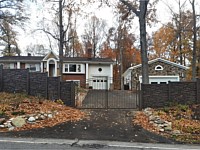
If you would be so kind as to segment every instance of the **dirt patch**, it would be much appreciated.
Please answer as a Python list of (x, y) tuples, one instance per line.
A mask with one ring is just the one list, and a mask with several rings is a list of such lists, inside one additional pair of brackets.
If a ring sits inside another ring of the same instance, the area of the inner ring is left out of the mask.
[(85, 113), (89, 114), (88, 118), (81, 120), (77, 122), (68, 122), (57, 125), (56, 126), (30, 130), (24, 131), (12, 132), (2, 133), (0, 136), (17, 137), (21, 137), (42, 138), (51, 138), (72, 139), (97, 140), (101, 140), (122, 141), (131, 142), (164, 143), (174, 143), (174, 141), (168, 139), (150, 132), (137, 125), (132, 124), (133, 115), (136, 112), (132, 110), (123, 110), (115, 109), (113, 110), (84, 110)]

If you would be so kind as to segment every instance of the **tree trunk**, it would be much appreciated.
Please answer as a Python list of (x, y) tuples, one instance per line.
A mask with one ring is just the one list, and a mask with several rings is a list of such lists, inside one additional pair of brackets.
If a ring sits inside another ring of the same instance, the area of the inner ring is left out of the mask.
[[(62, 74), (63, 70), (63, 48), (64, 34), (63, 29), (62, 14), (62, 0), (59, 0), (59, 18), (60, 32), (60, 37), (59, 41), (60, 39), (59, 44), (59, 57), (60, 61), (59, 66), (60, 71), (61, 81), (63, 80), (63, 72)], [(57, 69), (56, 67), (55, 69)]]
[(196, 81), (196, 59), (197, 61), (196, 56), (196, 47), (197, 35), (195, 34), (197, 34), (196, 19), (195, 4), (195, 0), (194, 0), (191, 2), (193, 13), (193, 52), (192, 67), (192, 81)]
[(141, 52), (142, 68), (142, 83), (144, 84), (148, 84), (149, 82), (148, 64), (147, 50), (146, 33), (146, 11), (148, 2), (147, 1), (143, 1), (141, 0), (140, 3), (140, 11), (139, 18), (140, 34), (140, 40)]

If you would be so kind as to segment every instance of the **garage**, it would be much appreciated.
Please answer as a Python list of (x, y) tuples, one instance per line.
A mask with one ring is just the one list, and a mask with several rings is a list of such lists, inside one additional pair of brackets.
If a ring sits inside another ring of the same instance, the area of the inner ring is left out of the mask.
[[(184, 81), (186, 80), (187, 70), (190, 69), (186, 66), (181, 65), (171, 61), (160, 58), (158, 58), (148, 61), (148, 65), (149, 83), (152, 84), (168, 84), (170, 80), (172, 82), (177, 82)], [(129, 85), (129, 89), (136, 89), (138, 86), (142, 81), (142, 64), (138, 64), (138, 65), (128, 68), (123, 75), (124, 79), (124, 84)]]
[[(149, 76), (149, 83), (152, 84), (168, 84), (170, 82), (176, 82), (180, 81), (179, 76)], [(142, 83), (142, 76), (140, 76), (139, 79), (140, 83)]]
[(100, 77), (93, 77), (92, 81), (91, 85), (92, 83), (92, 88), (95, 89), (108, 89), (108, 82), (107, 77), (102, 77), (98, 76)]

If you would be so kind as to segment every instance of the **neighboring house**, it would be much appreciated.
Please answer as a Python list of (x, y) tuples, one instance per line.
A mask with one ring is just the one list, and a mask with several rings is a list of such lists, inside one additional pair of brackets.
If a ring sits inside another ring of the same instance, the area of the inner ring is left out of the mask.
[[(113, 62), (111, 59), (105, 58), (90, 58), (90, 54), (89, 57), (63, 57), (63, 80), (66, 81), (74, 81), (89, 88), (98, 89), (108, 89), (112, 88), (113, 82)], [(6, 69), (28, 69), (32, 72), (47, 72), (49, 77), (55, 77), (60, 75), (59, 64), (59, 58), (54, 52), (50, 51), (47, 55), (43, 57), (39, 56), (8, 56), (0, 57), (0, 64), (3, 64), (3, 68)]]
[[(188, 67), (181, 65), (178, 64), (161, 58), (157, 58), (148, 62), (149, 66), (149, 83), (152, 84), (166, 84), (170, 81), (184, 81), (186, 76), (186, 71), (188, 68)], [(142, 80), (142, 68), (141, 70), (142, 65), (140, 64), (135, 66), (134, 66), (127, 69), (123, 74), (124, 81), (124, 85), (128, 85), (130, 90), (136, 88), (137, 83), (140, 82), (141, 84)]]

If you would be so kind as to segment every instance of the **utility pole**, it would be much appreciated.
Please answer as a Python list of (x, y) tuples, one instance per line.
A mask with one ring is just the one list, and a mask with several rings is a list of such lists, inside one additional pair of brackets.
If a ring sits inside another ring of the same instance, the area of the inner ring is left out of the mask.
[(61, 81), (63, 80), (63, 43), (64, 39), (63, 28), (62, 13), (63, 8), (62, 4), (62, 0), (59, 0), (59, 25), (60, 33), (59, 48), (59, 59), (60, 59), (59, 63), (59, 67), (60, 71)]

